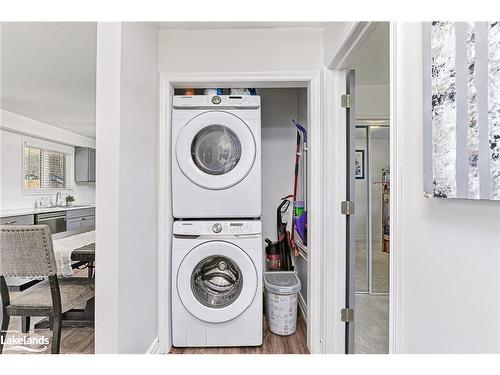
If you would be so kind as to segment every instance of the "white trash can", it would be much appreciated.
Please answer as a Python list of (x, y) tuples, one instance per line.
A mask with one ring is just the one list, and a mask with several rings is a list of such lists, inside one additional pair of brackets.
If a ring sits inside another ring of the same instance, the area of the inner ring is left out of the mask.
[(279, 272), (264, 272), (264, 282), (266, 293), (266, 307), (269, 329), (276, 334), (285, 336), (293, 334), (296, 330), (298, 293), (301, 289), (301, 282), (295, 272), (277, 271)]

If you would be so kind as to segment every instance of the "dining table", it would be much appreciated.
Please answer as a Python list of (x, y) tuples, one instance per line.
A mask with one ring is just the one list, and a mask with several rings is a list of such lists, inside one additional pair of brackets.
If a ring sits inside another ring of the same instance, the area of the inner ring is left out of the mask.
[[(74, 274), (74, 270), (86, 266), (88, 270), (87, 277), (95, 277), (95, 230), (81, 229), (57, 233), (52, 235), (54, 253), (56, 260), (58, 277), (72, 277)], [(64, 313), (62, 323), (64, 327), (94, 326), (95, 318), (95, 297), (86, 302), (82, 302), (82, 306), (71, 310)], [(42, 320), (35, 325), (35, 328), (48, 328), (49, 324), (49, 320)]]

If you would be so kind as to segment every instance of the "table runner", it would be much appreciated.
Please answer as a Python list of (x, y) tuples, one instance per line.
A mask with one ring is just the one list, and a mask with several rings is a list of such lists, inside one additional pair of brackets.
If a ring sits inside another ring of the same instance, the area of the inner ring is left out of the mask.
[(53, 245), (55, 257), (57, 265), (57, 272), (59, 276), (68, 277), (73, 276), (73, 270), (71, 266), (71, 255), (74, 250), (83, 246), (95, 243), (95, 230), (62, 238), (53, 239)]

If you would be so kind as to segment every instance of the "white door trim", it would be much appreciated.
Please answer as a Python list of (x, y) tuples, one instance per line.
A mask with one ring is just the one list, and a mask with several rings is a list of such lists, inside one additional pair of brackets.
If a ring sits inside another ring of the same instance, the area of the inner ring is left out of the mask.
[[(351, 25), (350, 30), (337, 50), (325, 72), (325, 129), (325, 143), (331, 145), (336, 145), (338, 151), (331, 153), (326, 148), (325, 177), (325, 228), (332, 228), (325, 235), (324, 243), (328, 245), (324, 266), (327, 271), (324, 278), (325, 292), (324, 298), (325, 304), (324, 317), (325, 352), (330, 353), (345, 353), (345, 338), (344, 323), (340, 321), (340, 310), (343, 306), (345, 299), (345, 219), (339, 216), (340, 203), (345, 197), (346, 176), (345, 165), (345, 110), (340, 107), (340, 95), (345, 91), (345, 71), (352, 62), (363, 42), (376, 25), (371, 22), (356, 22)], [(398, 202), (400, 198), (400, 178), (398, 157), (397, 106), (396, 100), (397, 76), (396, 57), (397, 27), (395, 22), (390, 24), (390, 103), (391, 149), (390, 154), (391, 176), (391, 234), (389, 330), (389, 353), (398, 353), (399, 291), (398, 251), (399, 247), (398, 220)], [(334, 180), (328, 175), (333, 173), (337, 176)]]
[(390, 171), (391, 175), (390, 214), (391, 223), (390, 230), (390, 254), (389, 307), (389, 353), (394, 354), (400, 353), (400, 342), (399, 337), (400, 331), (400, 304), (401, 298), (400, 293), (401, 277), (399, 264), (400, 260), (399, 252), (402, 248), (398, 245), (402, 243), (400, 230), (401, 226), (401, 216), (399, 212), (402, 191), (401, 187), (402, 167), (401, 163), (402, 157), (402, 152), (400, 145), (398, 126), (398, 106), (397, 102), (398, 84), (398, 51), (397, 47), (398, 41), (398, 22), (391, 22), (390, 27)]
[(159, 91), (158, 153), (158, 228), (158, 329), (159, 353), (168, 353), (172, 345), (171, 326), (171, 260), (172, 226), (173, 226), (171, 177), (172, 173), (171, 164), (171, 130), (170, 126), (172, 113), (171, 108), (172, 98), (174, 93), (173, 88), (164, 75), (160, 74)]
[(345, 323), (340, 320), (340, 310), (345, 307), (346, 285), (346, 218), (340, 213), (341, 202), (346, 198), (346, 110), (339, 110), (341, 95), (345, 93), (346, 85), (346, 73), (342, 70), (330, 70), (325, 68), (324, 77), (325, 129), (325, 147), (324, 179), (325, 225), (324, 240), (325, 246), (325, 252), (323, 278), (324, 291), (323, 298), (323, 311), (324, 353), (345, 354)]
[(169, 353), (171, 346), (171, 299), (170, 282), (172, 225), (173, 221), (171, 195), (171, 134), (170, 129), (173, 88), (192, 87), (251, 87), (266, 88), (289, 87), (306, 87), (308, 91), (308, 126), (310, 136), (308, 166), (309, 175), (308, 198), (310, 210), (309, 217), (309, 234), (308, 291), (307, 341), (310, 353), (321, 353), (323, 340), (321, 318), (323, 294), (322, 283), (323, 235), (326, 231), (323, 218), (325, 214), (323, 183), (324, 170), (323, 166), (324, 144), (321, 95), (321, 73), (316, 71), (284, 72), (202, 73), (160, 73), (160, 100), (158, 144), (159, 154), (158, 172), (159, 184), (158, 236), (159, 250), (158, 282), (159, 338), (159, 353)]

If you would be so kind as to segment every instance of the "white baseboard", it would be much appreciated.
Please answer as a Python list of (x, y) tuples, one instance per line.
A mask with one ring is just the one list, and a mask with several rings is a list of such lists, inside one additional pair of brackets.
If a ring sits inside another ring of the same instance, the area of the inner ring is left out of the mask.
[(156, 337), (151, 345), (146, 352), (146, 354), (159, 354), (159, 341), (158, 337)]

